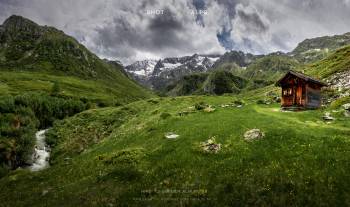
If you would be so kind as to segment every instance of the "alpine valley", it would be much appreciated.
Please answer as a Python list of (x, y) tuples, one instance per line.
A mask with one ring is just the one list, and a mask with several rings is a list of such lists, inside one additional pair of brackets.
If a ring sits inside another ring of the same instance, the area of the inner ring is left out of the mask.
[[(339, 35), (307, 39), (299, 44), (293, 51), (287, 53), (277, 52), (269, 54), (257, 55), (236, 51), (228, 51), (224, 54), (183, 56), (152, 60), (139, 61), (124, 67), (116, 60), (101, 59), (72, 37), (53, 27), (40, 25), (24, 17), (13, 15), (6, 19), (0, 28), (0, 206), (8, 207), (25, 206), (214, 206), (350, 206), (350, 33)], [(324, 82), (328, 85), (322, 89), (322, 106), (316, 110), (281, 111), (281, 89), (274, 84), (290, 70), (305, 74)]]
[[(278, 52), (265, 55), (259, 55), (247, 54), (241, 51), (229, 51), (222, 55), (200, 55), (196, 54), (189, 56), (168, 58), (157, 60), (148, 60), (138, 61), (125, 67), (126, 72), (134, 79), (141, 84), (156, 91), (170, 95), (188, 95), (193, 93), (200, 94), (217, 94), (209, 87), (200, 88), (196, 82), (214, 82), (209, 78), (217, 75), (208, 75), (217, 71), (223, 70), (227, 71), (233, 75), (246, 79), (247, 84), (245, 84), (249, 90), (255, 88), (269, 85), (278, 79), (281, 75), (289, 70), (304, 70), (309, 65), (326, 57), (338, 49), (350, 44), (350, 32), (342, 35), (320, 37), (303, 41), (292, 51), (288, 53)], [(243, 87), (234, 85), (234, 89), (230, 88), (221, 92), (223, 93), (239, 92)], [(346, 75), (343, 74), (343, 80)], [(183, 87), (191, 87), (185, 89)]]

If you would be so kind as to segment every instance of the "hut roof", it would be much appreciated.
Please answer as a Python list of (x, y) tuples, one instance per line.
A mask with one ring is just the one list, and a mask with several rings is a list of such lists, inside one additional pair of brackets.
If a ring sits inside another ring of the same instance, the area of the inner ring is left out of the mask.
[(297, 77), (306, 81), (306, 82), (310, 82), (323, 86), (327, 86), (327, 84), (310, 76), (308, 76), (302, 73), (290, 70), (290, 71), (287, 72), (282, 78), (277, 81), (275, 85), (277, 86), (281, 86), (281, 84), (285, 79), (287, 77), (290, 75)]

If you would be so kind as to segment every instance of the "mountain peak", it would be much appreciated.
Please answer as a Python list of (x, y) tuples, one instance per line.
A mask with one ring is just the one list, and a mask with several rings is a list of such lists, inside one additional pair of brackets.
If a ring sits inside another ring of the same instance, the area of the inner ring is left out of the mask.
[(3, 26), (10, 26), (14, 25), (16, 26), (25, 24), (30, 25), (40, 26), (38, 25), (34, 22), (28, 19), (18, 15), (12, 15), (6, 19), (3, 24)]
[(11, 15), (11, 16), (7, 18), (4, 22), (2, 26), (5, 31), (12, 32), (19, 32), (23, 31), (28, 32), (32, 32), (36, 33), (40, 31), (40, 26), (34, 22), (28, 19), (21, 16), (15, 15)]

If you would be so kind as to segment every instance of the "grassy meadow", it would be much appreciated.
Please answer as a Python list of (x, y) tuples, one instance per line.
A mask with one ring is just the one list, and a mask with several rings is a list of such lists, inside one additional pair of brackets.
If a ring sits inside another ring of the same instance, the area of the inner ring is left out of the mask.
[[(232, 96), (190, 96), (174, 98), (157, 98), (134, 102), (124, 106), (88, 110), (66, 119), (57, 121), (47, 134), (47, 142), (54, 146), (51, 156), (51, 167), (45, 170), (33, 173), (25, 169), (17, 169), (0, 180), (2, 206), (233, 206), (350, 206), (350, 162), (350, 123), (349, 118), (344, 117), (341, 110), (334, 111), (335, 121), (327, 123), (322, 120), (323, 110), (292, 112), (280, 112), (278, 104), (260, 105), (248, 99), (244, 99), (244, 106), (240, 108), (235, 106), (221, 107), (238, 99)], [(199, 145), (213, 136), (222, 149), (217, 153), (204, 152)], [(261, 140), (245, 141), (242, 136), (248, 129), (259, 128), (266, 134)], [(211, 105), (217, 110), (211, 112), (197, 110), (192, 106), (201, 102)], [(181, 135), (175, 139), (167, 139), (163, 136), (168, 132), (172, 132)]]
[(54, 84), (58, 83), (60, 87), (59, 95), (66, 97), (72, 97), (78, 99), (83, 99), (91, 101), (91, 102), (100, 103), (104, 105), (118, 105), (153, 96), (151, 92), (145, 90), (130, 80), (126, 81), (122, 77), (120, 81), (110, 82), (102, 80), (98, 80), (84, 79), (72, 76), (54, 75), (49, 73), (37, 72), (13, 71), (0, 71), (0, 95), (15, 95), (33, 91), (50, 93)]

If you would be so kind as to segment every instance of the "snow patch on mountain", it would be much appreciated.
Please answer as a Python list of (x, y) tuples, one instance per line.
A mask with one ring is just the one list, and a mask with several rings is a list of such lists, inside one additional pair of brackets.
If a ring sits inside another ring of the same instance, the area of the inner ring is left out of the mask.
[(196, 54), (192, 56), (187, 56), (175, 58), (166, 58), (162, 60), (156, 61), (158, 60), (148, 60), (138, 61), (130, 65), (125, 68), (127, 72), (133, 75), (144, 76), (145, 78), (157, 75), (157, 73), (164, 71), (169, 71), (180, 68), (186, 68), (191, 71), (197, 67), (203, 67), (205, 71), (211, 67), (220, 57), (218, 56), (212, 56), (198, 55)]
[(170, 70), (181, 66), (183, 64), (179, 63), (163, 63), (163, 66), (165, 67), (161, 67), (161, 69), (168, 70)]
[(138, 61), (126, 67), (127, 72), (135, 75), (142, 76), (148, 76), (152, 74), (154, 70), (155, 65), (157, 64), (157, 60), (145, 60), (141, 61)]
[(214, 63), (218, 60), (219, 60), (220, 57), (208, 57), (209, 60), (213, 63)]
[(221, 57), (218, 55), (201, 55), (195, 54), (191, 56), (176, 57), (170, 58), (166, 58), (159, 60), (148, 60), (138, 61), (132, 64), (125, 67), (126, 72), (140, 83), (153, 89), (158, 89), (163, 86), (164, 87), (169, 83), (183, 76), (196, 72), (205, 72), (212, 68), (213, 64)]

